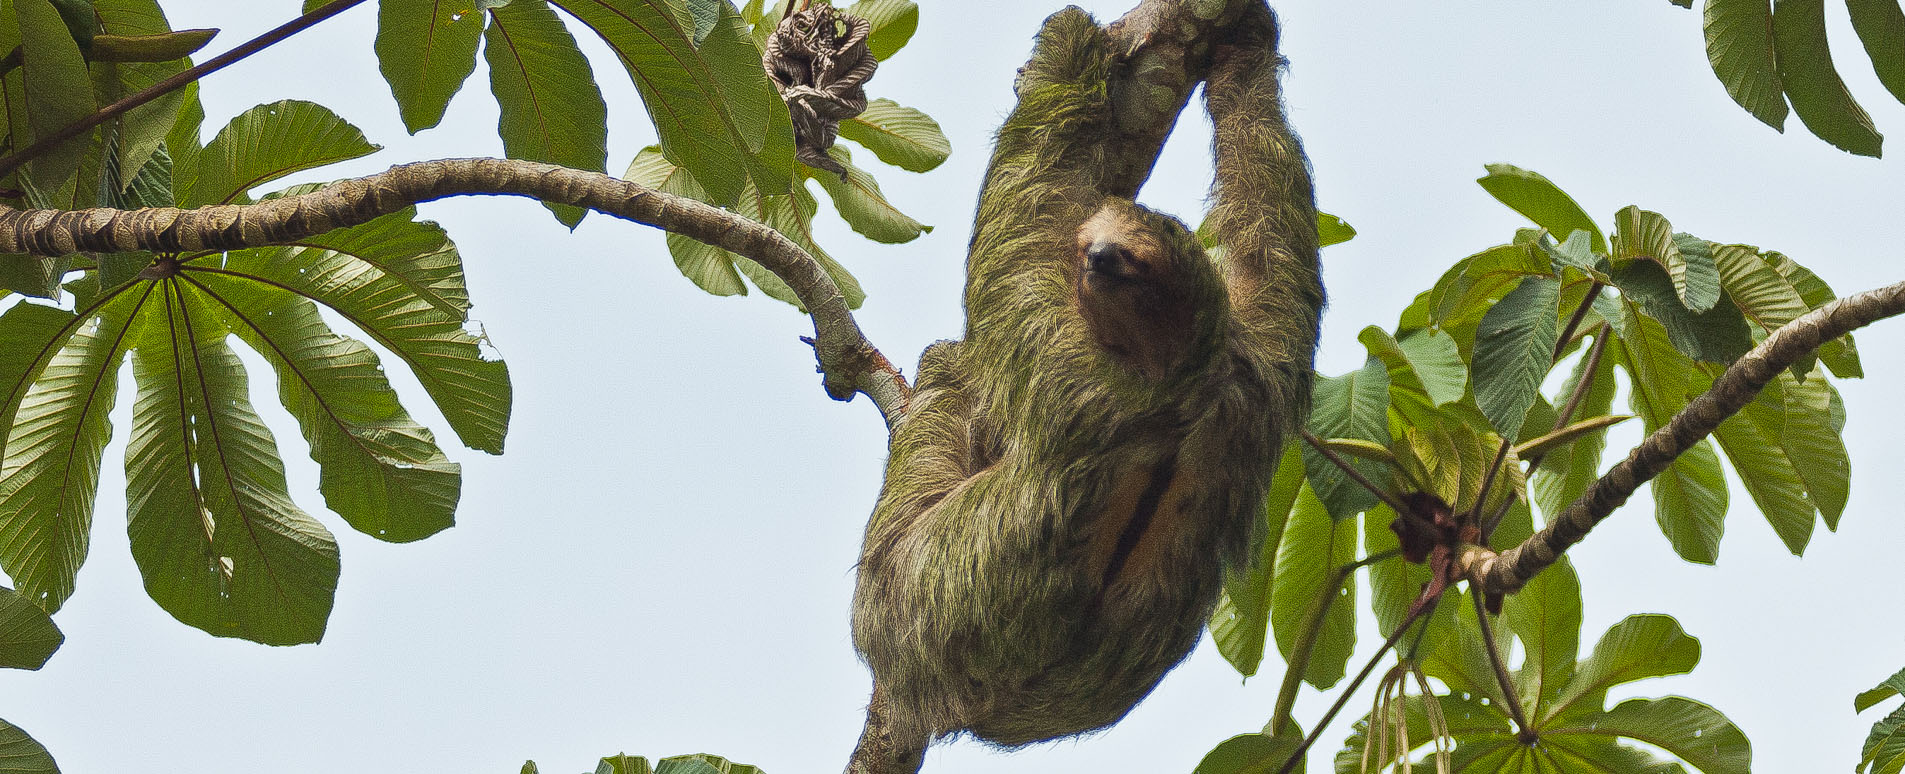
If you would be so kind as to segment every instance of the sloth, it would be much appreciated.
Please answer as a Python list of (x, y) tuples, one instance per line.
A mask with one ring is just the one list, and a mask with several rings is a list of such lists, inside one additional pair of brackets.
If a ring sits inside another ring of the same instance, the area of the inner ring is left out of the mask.
[(1322, 295), (1310, 174), (1298, 141), (1285, 124), (1277, 82), (1276, 23), (1267, 6), (1253, 4), (1213, 50), (1204, 92), (1214, 124), (1216, 182), (1207, 226), (1224, 249), (1215, 261), (1185, 224), (1108, 191), (1115, 122), (1107, 85), (1122, 65), (1105, 30), (1075, 7), (1048, 18), (1016, 86), (1019, 103), (998, 133), (969, 245), (965, 338), (934, 344), (922, 354), (915, 393), (893, 432), (883, 488), (865, 534), (853, 607), (853, 639), (875, 678), (866, 727), (848, 770), (851, 774), (912, 774), (935, 740), (965, 734), (1007, 748), (1101, 729), (1120, 720), (1195, 645), (1229, 570), (1245, 562), (1280, 450), (1307, 414)]

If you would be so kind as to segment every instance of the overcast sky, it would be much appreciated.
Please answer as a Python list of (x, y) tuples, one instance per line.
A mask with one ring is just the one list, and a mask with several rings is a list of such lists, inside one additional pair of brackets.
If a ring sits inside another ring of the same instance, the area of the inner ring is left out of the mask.
[[(835, 404), (819, 389), (802, 315), (769, 299), (707, 297), (677, 274), (656, 231), (594, 215), (572, 236), (529, 200), (461, 200), (424, 206), (461, 246), (478, 317), (511, 365), (516, 400), (506, 456), (449, 448), (466, 472), (458, 527), (418, 544), (388, 545), (356, 533), (322, 508), (313, 464), (254, 356), (254, 401), (277, 431), (297, 501), (338, 533), (344, 572), (323, 644), (279, 649), (209, 636), (177, 623), (144, 595), (124, 537), (122, 447), (132, 401), (118, 401), (90, 560), (58, 621), (69, 639), (42, 672), (0, 672), (0, 714), (44, 742), (67, 772), (511, 772), (531, 757), (547, 772), (589, 771), (600, 754), (716, 753), (781, 774), (839, 771), (859, 731), (868, 677), (850, 649), (847, 613), (861, 529), (878, 488), (885, 434), (869, 403)], [(1636, 203), (1705, 238), (1781, 249), (1845, 293), (1905, 278), (1899, 250), (1905, 165), (1841, 154), (1791, 120), (1782, 136), (1735, 108), (1705, 64), (1698, 14), (1660, 1), (1365, 3), (1280, 2), (1289, 111), (1314, 164), (1319, 206), (1352, 222), (1361, 236), (1323, 253), (1330, 299), (1319, 369), (1338, 374), (1362, 363), (1356, 331), (1394, 317), (1455, 260), (1509, 239), (1524, 222), (1473, 184), (1487, 162), (1508, 162), (1547, 174), (1605, 225), (1619, 207)], [(1876, 712), (1854, 716), (1851, 697), (1904, 666), (1898, 468), (1905, 322), (1887, 322), (1859, 335), (1868, 380), (1844, 384), (1855, 479), (1839, 533), (1818, 532), (1804, 561), (1788, 555), (1738, 485), (1718, 567), (1689, 566), (1671, 554), (1643, 495), (1572, 553), (1585, 583), (1585, 647), (1611, 624), (1637, 611), (1672, 614), (1705, 645), (1693, 675), (1629, 685), (1618, 696), (1683, 694), (1713, 704), (1747, 731), (1761, 772), (1849, 770)], [(860, 278), (870, 294), (859, 320), (871, 338), (907, 370), (926, 343), (959, 334), (963, 252), (990, 133), (1011, 105), (1010, 82), (1051, 2), (923, 0), (922, 33), (879, 71), (869, 90), (935, 115), (956, 148), (948, 164), (922, 176), (868, 162), (897, 206), (938, 230), (907, 246), (874, 245), (823, 214), (820, 240)], [(204, 82), (207, 135), (253, 104), (294, 96), (327, 104), (388, 149), (365, 160), (321, 171), (326, 180), (426, 158), (501, 154), (482, 64), (440, 129), (407, 137), (371, 54), (375, 4), (367, 4)], [(1260, 727), (1270, 713), (1282, 664), (1272, 655), (1258, 678), (1242, 681), (1206, 642), (1116, 729), (1007, 755), (967, 741), (934, 750), (927, 772), (1186, 772), (1219, 740)], [(1190, 113), (1141, 198), (1195, 222), (1209, 178), (1204, 120)], [(219, 52), (296, 14), (296, 1), (166, 0), (174, 28), (221, 27)], [(654, 135), (620, 67), (591, 44), (611, 109), (610, 168), (617, 173)], [(1836, 3), (1829, 5), (1843, 76), (1885, 132), (1905, 138), (1905, 109), (1884, 95)], [(455, 443), (412, 377), (391, 368), (409, 409)], [(1332, 697), (1306, 692), (1295, 717), (1311, 726)], [(1311, 760), (1318, 771), (1345, 735), (1341, 721)], [(1133, 0), (1087, 3), (1107, 21)], [(1611, 440), (1610, 460), (1639, 434), (1625, 426)]]

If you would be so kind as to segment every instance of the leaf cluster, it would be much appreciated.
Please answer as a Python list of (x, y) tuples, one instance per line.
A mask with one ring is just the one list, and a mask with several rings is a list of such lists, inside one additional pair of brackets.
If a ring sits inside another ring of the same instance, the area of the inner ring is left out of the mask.
[[(1551, 521), (1599, 478), (1608, 429), (1637, 415), (1646, 433), (1663, 426), (1766, 334), (1833, 300), (1829, 287), (1784, 254), (1677, 233), (1664, 215), (1631, 206), (1617, 211), (1606, 232), (1562, 190), (1535, 172), (1493, 164), (1479, 184), (1536, 226), (1457, 263), (1405, 310), (1393, 332), (1372, 326), (1358, 336), (1369, 354), (1361, 369), (1316, 380), (1308, 431), (1321, 441), (1285, 453), (1266, 507), (1267, 539), (1249, 567), (1233, 576), (1210, 624), (1220, 651), (1246, 677), (1256, 672), (1271, 636), (1292, 670), (1286, 695), (1302, 681), (1327, 690), (1344, 678), (1355, 642), (1355, 571), (1367, 565), (1371, 607), (1384, 636), (1401, 629), (1431, 579), (1429, 568), (1400, 560), (1390, 504), (1406, 493), (1428, 493), (1479, 524), (1496, 551), (1515, 545), (1534, 532), (1536, 509)], [(1580, 586), (1566, 565), (1549, 570), (1508, 601), (1498, 652), (1518, 641), (1525, 655), (1514, 679), (1516, 698), (1529, 709), (1525, 729), (1513, 726), (1474, 611), (1447, 595), (1405, 633), (1403, 659), (1418, 663), (1450, 692), (1437, 699), (1457, 741), (1456, 768), (1483, 771), (1509, 766), (1543, 771), (1678, 770), (1611, 741), (1625, 735), (1673, 753), (1700, 771), (1745, 771), (1745, 739), (1714, 710), (1684, 698), (1603, 707), (1607, 684), (1691, 670), (1699, 650), (1668, 617), (1640, 615), (1617, 627), (1590, 658), (1577, 664)], [(1857, 349), (1848, 335), (1783, 374), (1743, 411), (1674, 464), (1652, 484), (1656, 520), (1674, 550), (1690, 562), (1717, 562), (1728, 504), (1722, 453), (1788, 549), (1802, 554), (1818, 520), (1835, 529), (1845, 505), (1850, 468), (1841, 434), (1845, 413), (1829, 379), (1860, 376)], [(1253, 745), (1277, 750), (1290, 725), (1280, 711)], [(1618, 374), (1625, 377), (1629, 414), (1615, 414)], [(1711, 746), (1721, 730), (1739, 743)], [(1428, 742), (1426, 724), (1405, 738)], [(1409, 723), (1427, 718), (1418, 705)]]

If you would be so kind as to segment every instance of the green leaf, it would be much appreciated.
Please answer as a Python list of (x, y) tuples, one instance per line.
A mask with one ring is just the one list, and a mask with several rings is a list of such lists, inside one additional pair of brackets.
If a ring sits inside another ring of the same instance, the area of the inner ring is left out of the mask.
[(1485, 313), (1477, 333), (1473, 360), (1475, 400), (1478, 407), (1504, 436), (1516, 437), (1526, 415), (1540, 393), (1541, 382), (1552, 367), (1557, 335), (1559, 281), (1549, 277), (1528, 277)]
[[(1470, 597), (1462, 592), (1451, 590), (1444, 594), (1438, 606), (1451, 608), (1457, 624), (1442, 631), (1433, 648), (1425, 649), (1420, 657), (1420, 665), (1426, 674), (1442, 681), (1453, 693), (1471, 695), (1497, 708), (1506, 706), (1499, 683), (1486, 655), (1487, 646), (1480, 635), (1479, 626)], [(1502, 625), (1494, 628), (1498, 646), (1506, 658), (1512, 634)]]
[[(490, 74), (491, 88), (500, 110), (498, 130), (508, 157), (595, 171), (606, 171), (606, 107), (588, 63), (565, 26), (544, 0), (517, 0), (490, 12), (490, 22), (485, 32), (484, 53)], [(564, 224), (574, 228), (587, 212), (582, 208), (544, 202), (545, 206)]]
[[(1742, 411), (1729, 418), (1716, 429), (1714, 435), (1756, 505), (1785, 545), (1795, 555), (1802, 555), (1809, 541), (1815, 521), (1815, 506), (1808, 497), (1804, 480), (1799, 474), (1786, 439), (1785, 404), (1783, 384), (1776, 380)], [(1718, 376), (1719, 368), (1702, 364), (1702, 381), (1709, 384)]]
[[(174, 90), (112, 119), (108, 131), (115, 134), (117, 168), (130, 174), (145, 167), (165, 138), (186, 102), (186, 91)], [(141, 92), (162, 80), (184, 71), (191, 62), (182, 58), (163, 62), (91, 62), (95, 91), (100, 101), (110, 102)], [(93, 5), (104, 34), (119, 36), (161, 36), (172, 32), (156, 0), (94, 0)], [(209, 40), (209, 35), (200, 34), (200, 40)]]
[(1269, 622), (1276, 556), (1284, 530), (1304, 481), (1302, 456), (1292, 443), (1282, 455), (1264, 506), (1266, 529), (1248, 566), (1227, 576), (1224, 593), (1211, 617), (1209, 629), (1220, 654), (1244, 677), (1254, 676), (1262, 660)]
[(53, 758), (44, 747), (16, 726), (0, 719), (0, 760), (6, 761), (7, 774), (58, 774), (58, 769)]
[(669, 161), (690, 171), (707, 194), (707, 201), (718, 206), (734, 206), (751, 180), (762, 195), (785, 195), (792, 187), (792, 128), (785, 104), (769, 82), (756, 47), (736, 11), (724, 4), (721, 19), (697, 46), (693, 31), (667, 0), (559, 0), (555, 3), (595, 31), (616, 52), (637, 88), (656, 127), (663, 153)]
[(865, 112), (839, 123), (839, 135), (860, 144), (872, 152), (882, 161), (912, 172), (924, 172), (936, 168), (948, 158), (952, 148), (938, 123), (928, 115), (916, 109), (901, 106), (889, 99), (880, 98), (869, 101)]
[[(1791, 283), (1811, 309), (1818, 309), (1837, 298), (1830, 287), (1813, 273), (1785, 255), (1775, 252), (1764, 252), (1761, 257)], [(1852, 335), (1847, 334), (1837, 339), (1823, 343), (1817, 351), (1818, 359), (1836, 376), (1843, 378), (1858, 378), (1864, 376)]]
[(812, 177), (830, 197), (842, 218), (857, 232), (877, 242), (892, 244), (908, 242), (933, 229), (904, 214), (887, 201), (872, 175), (852, 164), (850, 152), (843, 146), (829, 148), (828, 154), (847, 169), (847, 179), (843, 180), (831, 174), (821, 174)]
[(141, 339), (131, 361), (138, 388), (126, 461), (131, 549), (152, 598), (181, 621), (212, 634), (283, 646), (321, 640), (334, 597), (339, 570), (337, 546), (329, 531), (298, 508), (289, 497), (275, 439), (249, 403), (246, 375), (202, 293), (175, 280), (158, 283), (141, 326)]
[(474, 69), (478, 40), (483, 27), (483, 16), (467, 4), (437, 2), (433, 0), (380, 0), (375, 48), (380, 69), (398, 105), (403, 121), (411, 135), (440, 123), (449, 102)]
[(1767, 0), (1708, 0), (1704, 9), (1704, 32), (1708, 59), (1714, 72), (1732, 99), (1756, 118), (1781, 132), (1788, 110), (1777, 67), (1772, 28), (1772, 14)]
[[(1714, 245), (1713, 254), (1723, 287), (1748, 320), (1765, 332), (1777, 330), (1811, 309), (1794, 285), (1764, 260), (1756, 248), (1740, 245)], [(1817, 358), (1809, 354), (1793, 365), (1792, 372), (1801, 377), (1810, 372)]]
[[(761, 774), (761, 770), (754, 766), (731, 762), (721, 757), (705, 754), (693, 754), (662, 759), (656, 765), (655, 774)], [(634, 771), (642, 771), (638, 767)]]
[(0, 588), (0, 667), (16, 669), (36, 670), (42, 667), (63, 642), (64, 636), (48, 615), (28, 598), (11, 589)]
[[(90, 77), (77, 43), (53, 4), (45, 0), (13, 0), (22, 51), (25, 117), (31, 136), (14, 135), (12, 146), (16, 150), (54, 133), (92, 113), (96, 109)], [(81, 167), (81, 158), (91, 149), (91, 131), (68, 140), (27, 163), (27, 173), (35, 186), (48, 190), (59, 188)]]
[[(1300, 733), (1294, 733), (1293, 727), (1280, 737), (1259, 733), (1234, 736), (1207, 753), (1194, 770), (1193, 774), (1277, 774), (1291, 757), (1297, 754), (1303, 741)], [(1299, 774), (1305, 771), (1305, 762), (1299, 759), (1291, 771)]]
[(1544, 708), (1555, 698), (1573, 675), (1579, 650), (1582, 616), (1580, 580), (1565, 558), (1540, 572), (1523, 589), (1505, 600), (1502, 619), (1523, 644), (1524, 661), (1520, 670), (1518, 691), (1531, 717), (1542, 717)]
[(1592, 252), (1604, 255), (1608, 250), (1607, 240), (1594, 222), (1571, 197), (1542, 175), (1507, 164), (1485, 164), (1487, 174), (1476, 181), (1494, 198), (1556, 235), (1567, 235), (1578, 229), (1590, 234)]
[(1814, 134), (1836, 147), (1854, 154), (1875, 157), (1881, 156), (1882, 138), (1869, 116), (1848, 91), (1832, 63), (1825, 26), (1824, 0), (1776, 0), (1771, 25), (1780, 79), (1794, 111)]
[(176, 204), (178, 196), (194, 185), (198, 171), (198, 162), (203, 150), (201, 135), (205, 115), (198, 94), (198, 83), (195, 81), (178, 90), (183, 103), (174, 122), (168, 130), (163, 144), (172, 162), (172, 174), (171, 189)]
[(1699, 640), (1686, 634), (1671, 616), (1642, 614), (1629, 616), (1609, 629), (1598, 642), (1592, 655), (1578, 664), (1574, 674), (1548, 709), (1545, 717), (1552, 720), (1574, 707), (1598, 709), (1602, 706), (1608, 689), (1613, 686), (1645, 679), (1689, 672), (1699, 662), (1701, 650)]
[(910, 39), (917, 29), (919, 12), (918, 7), (912, 0), (860, 0), (844, 10), (848, 14), (866, 19), (870, 22), (870, 31), (867, 41), (868, 49), (877, 60), (884, 62), (900, 50)]
[[(1369, 358), (1361, 370), (1338, 377), (1320, 377), (1315, 380), (1308, 430), (1319, 438), (1354, 438), (1386, 445), (1390, 442), (1388, 423), (1388, 371), (1381, 359)], [(1334, 518), (1343, 519), (1375, 505), (1378, 499), (1308, 444), (1302, 448), (1306, 471), (1311, 486)], [(1379, 462), (1350, 460), (1351, 464), (1365, 476), (1380, 484), (1389, 479), (1389, 473)]]
[(1687, 561), (1710, 565), (1717, 561), (1718, 547), (1723, 534), (1728, 495), (1718, 456), (1709, 441), (1702, 440), (1677, 458), (1671, 465), (1650, 483), (1656, 506), (1656, 518), (1677, 553)]
[[(1330, 583), (1339, 568), (1355, 561), (1358, 535), (1355, 520), (1334, 520), (1321, 501), (1306, 487), (1300, 494), (1277, 551), (1272, 590), (1271, 627), (1281, 654), (1288, 662), (1300, 638), (1315, 638), (1315, 645), (1303, 679), (1320, 689), (1327, 689), (1342, 678), (1355, 643), (1355, 606), (1353, 577), (1345, 577), (1340, 584)], [(1305, 631), (1317, 604), (1334, 599), (1316, 630)]]
[[(1677, 296), (1667, 272), (1653, 261), (1633, 261), (1613, 273), (1613, 278), (1623, 297), (1634, 304), (1649, 318), (1661, 325), (1672, 347), (1690, 357), (1707, 362), (1726, 364), (1745, 354), (1754, 345), (1743, 312), (1724, 294), (1710, 310), (1700, 314), (1690, 313)], [(1622, 336), (1632, 335), (1623, 329)]]
[(278, 375), (280, 401), (297, 420), (320, 471), (319, 486), (328, 506), (362, 532), (394, 543), (420, 539), (451, 526), (460, 491), (460, 467), (446, 458), (429, 431), (411, 419), (399, 404), (375, 354), (359, 342), (336, 335), (320, 317), (315, 304), (286, 290), (232, 276), (189, 272), (186, 280), (212, 299), (228, 327), (269, 362)]
[(1879, 79), (1896, 99), (1905, 103), (1905, 12), (1896, 0), (1846, 0), (1852, 24), (1860, 38), (1873, 64)]
[(71, 262), (69, 258), (53, 258), (21, 254), (0, 254), (0, 298), (9, 291), (32, 297), (51, 299), (58, 298), (60, 280), (67, 271)]
[(1629, 205), (1616, 214), (1617, 227), (1614, 257), (1617, 266), (1626, 266), (1621, 262), (1639, 259), (1653, 261), (1666, 270), (1676, 296), (1687, 310), (1696, 314), (1707, 312), (1720, 300), (1720, 276), (1709, 247), (1705, 241), (1687, 235), (1674, 233), (1670, 223), (1660, 214)]
[(1862, 758), (1854, 772), (1870, 772), (1874, 774), (1897, 774), (1905, 769), (1905, 706), (1901, 708), (1874, 724), (1862, 748)]
[[(46, 360), (59, 350), (81, 321), (75, 314), (52, 307), (30, 303), (16, 303), (0, 315), (0, 339), (8, 342), (7, 346), (0, 347), (0, 428), (12, 428), (21, 402), (46, 365)], [(9, 433), (0, 431), (0, 454), (7, 448)]]
[(1835, 393), (1823, 379), (1809, 379), (1801, 383), (1789, 373), (1783, 373), (1777, 380), (1779, 404), (1772, 404), (1764, 390), (1760, 399), (1749, 405), (1746, 411), (1757, 417), (1761, 409), (1778, 405), (1784, 415), (1779, 438), (1800, 477), (1804, 480), (1809, 497), (1830, 529), (1835, 529), (1849, 497), (1850, 461), (1839, 427), (1834, 418)]
[(1855, 712), (1863, 712), (1879, 702), (1891, 697), (1905, 694), (1905, 670), (1901, 670), (1872, 688), (1855, 696), (1854, 706)]
[(1544, 740), (1559, 736), (1595, 736), (1631, 738), (1664, 750), (1682, 759), (1704, 774), (1748, 774), (1751, 770), (1751, 746), (1743, 732), (1721, 713), (1708, 705), (1681, 696), (1655, 699), (1631, 699), (1604, 713), (1571, 717), (1566, 721), (1543, 731)]
[[(752, 260), (671, 232), (665, 239), (680, 271), (699, 286), (715, 295), (739, 295), (747, 292), (739, 277), (744, 275), (770, 297), (800, 308), (799, 300), (784, 282)], [(791, 195), (764, 196), (749, 185), (733, 212), (773, 227), (816, 258), (830, 274), (852, 308), (858, 308), (865, 295), (855, 278), (814, 242), (810, 223), (819, 206), (803, 185), (793, 188)], [(653, 145), (638, 153), (625, 174), (625, 179), (662, 191), (699, 199), (703, 192), (693, 175), (667, 161)]]
[[(1396, 630), (1406, 618), (1407, 612), (1433, 574), (1426, 564), (1413, 564), (1396, 557), (1373, 563), (1369, 567), (1370, 606), (1375, 616), (1379, 634), (1386, 636)], [(1399, 542), (1390, 526), (1396, 514), (1386, 506), (1379, 505), (1367, 512), (1364, 518), (1364, 554), (1370, 556), (1399, 548)], [(1414, 626), (1419, 632), (1426, 625), (1427, 631), (1422, 633), (1427, 651), (1434, 651), (1436, 638), (1456, 625), (1453, 605), (1446, 601), (1420, 619)]]
[(1355, 237), (1357, 233), (1352, 226), (1337, 216), (1322, 212), (1318, 212), (1317, 216), (1319, 241), (1318, 248), (1325, 247), (1349, 241)]
[(1552, 244), (1545, 238), (1536, 243), (1551, 257), (1563, 265), (1574, 267), (1584, 273), (1598, 278), (1601, 274), (1597, 266), (1599, 259), (1591, 250), (1592, 234), (1577, 228), (1558, 244)]
[[(1566, 445), (1549, 451), (1544, 457), (1534, 479), (1535, 501), (1550, 518), (1557, 515), (1582, 494), (1599, 476), (1599, 467), (1606, 441), (1606, 429), (1599, 429), (1577, 438)], [(1575, 414), (1576, 419), (1608, 416), (1615, 391), (1614, 369), (1617, 358), (1604, 355), (1592, 373), (1587, 372), (1587, 359), (1584, 354), (1576, 363), (1569, 378), (1556, 394), (1557, 400), (1565, 402), (1583, 378), (1592, 380)]]
[(1575, 735), (1557, 735), (1552, 741), (1544, 736), (1540, 745), (1517, 745), (1518, 766), (1511, 769), (1519, 771), (1585, 772), (1620, 774), (1685, 774), (1685, 768), (1676, 762), (1658, 759), (1643, 750), (1621, 745), (1611, 738)]
[[(309, 238), (301, 245), (230, 252), (221, 271), (286, 289), (328, 306), (407, 363), (465, 446), (500, 455), (510, 418), (512, 394), (507, 365), (495, 355), (483, 336), (466, 329), (468, 302), (459, 254), (435, 223), (411, 221), (415, 209), (406, 209), (361, 225)], [(187, 264), (194, 276), (214, 269)]]
[[(1656, 504), (1656, 518), (1678, 554), (1689, 561), (1709, 564), (1715, 561), (1727, 503), (1723, 473), (1709, 441), (1703, 440), (1675, 460), (1650, 484)], [(1610, 347), (1610, 354), (1617, 354), (1631, 376), (1630, 406), (1643, 420), (1648, 434), (1663, 426), (1687, 404), (1693, 364), (1667, 341), (1667, 335), (1660, 324), (1637, 313), (1631, 303), (1627, 305), (1626, 334), (1617, 340), (1618, 348)]]
[(1435, 407), (1461, 400), (1467, 389), (1468, 369), (1454, 340), (1443, 332), (1431, 329), (1419, 329), (1406, 332), (1399, 341), (1377, 326), (1368, 326), (1357, 337), (1369, 351), (1370, 356), (1382, 359), (1388, 368), (1392, 387), (1404, 387), (1422, 392)]
[[(21, 315), (22, 327), (38, 328), (22, 343), (30, 356), (44, 357), (47, 345), (58, 346), (17, 407), (0, 470), (0, 564), (22, 594), (47, 611), (57, 611), (73, 592), (75, 576), (86, 556), (103, 449), (113, 434), (109, 416), (117, 394), (119, 369), (125, 354), (127, 329), (143, 293), (114, 299), (80, 319), (64, 313)], [(11, 329), (16, 314), (9, 312), (7, 321)]]
[(1449, 334), (1466, 356), (1472, 351), (1476, 328), (1485, 314), (1499, 298), (1518, 285), (1525, 276), (1554, 276), (1553, 261), (1543, 252), (1526, 245), (1512, 244), (1496, 246), (1460, 261), (1439, 279), (1425, 302), (1430, 324)]
[(297, 172), (367, 155), (380, 148), (366, 140), (362, 132), (319, 104), (295, 100), (286, 100), (251, 108), (230, 121), (197, 157), (197, 173), (189, 178), (174, 175), (175, 196), (181, 208), (190, 208), (212, 204), (249, 203), (247, 191)]

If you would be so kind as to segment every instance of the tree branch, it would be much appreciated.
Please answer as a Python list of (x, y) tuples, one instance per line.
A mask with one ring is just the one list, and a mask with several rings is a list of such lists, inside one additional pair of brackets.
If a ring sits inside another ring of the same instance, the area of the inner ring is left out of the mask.
[(766, 225), (698, 201), (661, 192), (603, 174), (526, 161), (480, 158), (439, 160), (400, 165), (382, 173), (334, 183), (318, 191), (245, 205), (221, 205), (189, 210), (156, 208), (128, 211), (103, 208), (73, 211), (0, 209), (0, 252), (53, 256), (84, 252), (148, 251), (166, 253), (237, 249), (282, 244), (367, 221), (422, 202), (465, 195), (511, 195), (582, 207), (690, 237), (754, 260), (789, 284), (814, 321), (814, 343), (826, 392), (837, 400), (850, 400), (855, 393), (867, 394), (891, 426), (903, 410), (911, 391), (902, 376), (862, 334), (836, 284), (812, 256)]
[(1197, 84), (1208, 74), (1211, 52), (1222, 31), (1260, 0), (1145, 0), (1108, 27), (1108, 33), (1124, 61), (1109, 83), (1118, 134), (1107, 163), (1114, 176), (1106, 178), (1107, 191), (1134, 199), (1153, 168), (1158, 155)]
[(1823, 343), (1881, 319), (1905, 313), (1905, 281), (1840, 299), (1806, 314), (1771, 333), (1763, 342), (1731, 365), (1708, 390), (1644, 440), (1626, 458), (1604, 474), (1552, 522), (1514, 548), (1497, 555), (1480, 548), (1463, 553), (1465, 575), (1471, 562), (1482, 589), (1476, 593), (1512, 593), (1549, 565), (1628, 499), (1636, 490), (1752, 400), (1773, 378)]
[(104, 107), (38, 140), (25, 148), (0, 159), (0, 177), (9, 174), (28, 161), (114, 117), (127, 112), (267, 48), (297, 33), (356, 5), (364, 0), (333, 0), (203, 63), (164, 79), (147, 88)]

